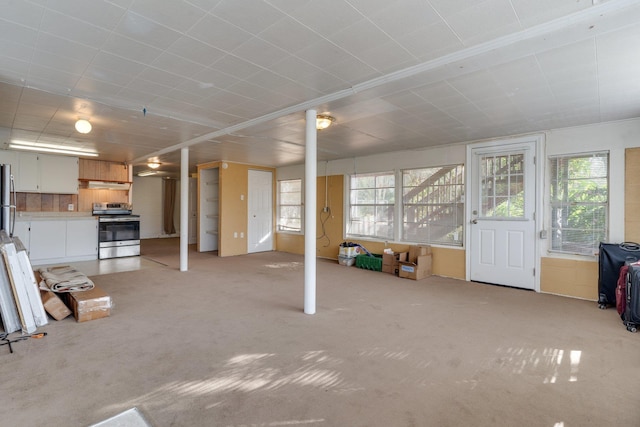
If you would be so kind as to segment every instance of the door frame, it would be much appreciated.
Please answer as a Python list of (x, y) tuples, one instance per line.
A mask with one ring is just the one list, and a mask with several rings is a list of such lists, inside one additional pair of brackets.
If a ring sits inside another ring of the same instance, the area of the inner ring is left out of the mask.
[(465, 235), (464, 239), (465, 251), (465, 277), (466, 281), (471, 281), (471, 240), (470, 223), (472, 216), (472, 198), (471, 193), (476, 187), (472, 181), (474, 174), (472, 170), (473, 160), (473, 152), (478, 149), (488, 149), (495, 150), (497, 154), (504, 149), (504, 151), (511, 151), (519, 145), (534, 143), (535, 185), (534, 224), (533, 252), (535, 257), (534, 262), (534, 292), (540, 292), (540, 288), (541, 232), (543, 230), (545, 214), (543, 203), (546, 185), (545, 170), (546, 159), (545, 154), (545, 134), (535, 134), (526, 136), (485, 141), (466, 145), (465, 186)]

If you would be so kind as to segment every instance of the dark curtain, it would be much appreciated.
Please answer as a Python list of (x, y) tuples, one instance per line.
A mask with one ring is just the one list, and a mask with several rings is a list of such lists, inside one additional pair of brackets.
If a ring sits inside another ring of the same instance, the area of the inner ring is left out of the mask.
[(174, 215), (176, 199), (176, 189), (177, 187), (175, 179), (164, 179), (164, 195), (163, 218), (163, 226), (165, 234), (175, 234), (176, 232), (174, 221)]

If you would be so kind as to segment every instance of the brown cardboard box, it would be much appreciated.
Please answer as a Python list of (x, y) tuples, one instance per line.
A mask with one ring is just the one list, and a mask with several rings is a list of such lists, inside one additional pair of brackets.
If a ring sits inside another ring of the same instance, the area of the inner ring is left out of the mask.
[(47, 313), (56, 320), (61, 320), (65, 318), (71, 314), (71, 312), (67, 306), (63, 302), (54, 292), (40, 289), (40, 292), (43, 305)]
[(110, 316), (110, 312), (112, 305), (111, 297), (108, 295), (101, 289), (96, 286), (92, 289), (87, 291), (71, 292), (68, 293), (68, 304), (73, 312), (77, 322), (82, 322)]
[(407, 278), (415, 280), (419, 280), (432, 275), (432, 257), (429, 253), (429, 255), (422, 255), (417, 257), (416, 262), (402, 262), (404, 261), (399, 262), (399, 277)]
[(431, 247), (428, 245), (417, 245), (413, 246), (409, 246), (409, 252), (408, 261), (415, 263), (417, 258), (417, 257), (425, 255), (431, 255)]
[(387, 254), (383, 254), (382, 265), (382, 272), (390, 273), (391, 274), (398, 275), (399, 269), (399, 261), (407, 261), (407, 252), (397, 252), (399, 253)]

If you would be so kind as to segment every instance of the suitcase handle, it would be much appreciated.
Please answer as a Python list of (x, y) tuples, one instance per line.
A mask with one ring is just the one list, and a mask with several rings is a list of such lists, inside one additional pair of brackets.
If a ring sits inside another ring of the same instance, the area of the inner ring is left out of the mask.
[(624, 250), (631, 252), (635, 252), (640, 251), (640, 244), (633, 242), (624, 242), (619, 245), (619, 247)]

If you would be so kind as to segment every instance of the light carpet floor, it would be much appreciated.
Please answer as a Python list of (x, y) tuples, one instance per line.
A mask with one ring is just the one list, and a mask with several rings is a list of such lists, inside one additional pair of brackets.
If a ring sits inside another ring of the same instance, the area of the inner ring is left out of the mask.
[(190, 253), (189, 272), (178, 272), (177, 239), (145, 243), (142, 255), (156, 261), (147, 269), (93, 276), (94, 282), (112, 296), (115, 304), (111, 317), (82, 323), (70, 318), (41, 327), (48, 337), (15, 343), (13, 355), (0, 346), (0, 426), (90, 426), (135, 406), (152, 426), (305, 426), (533, 426), (562, 427), (640, 425), (640, 335), (627, 332), (614, 309), (599, 310), (594, 302), (438, 277), (412, 281), (319, 259), (317, 267), (317, 315), (305, 315), (302, 310), (304, 273), (302, 256), (275, 252), (220, 258), (210, 253)]

